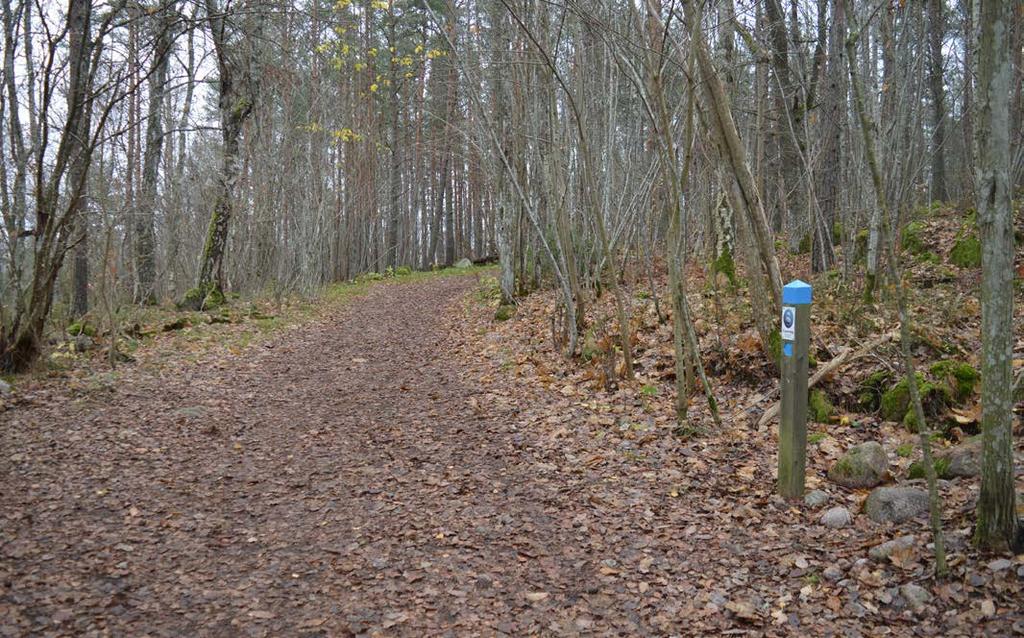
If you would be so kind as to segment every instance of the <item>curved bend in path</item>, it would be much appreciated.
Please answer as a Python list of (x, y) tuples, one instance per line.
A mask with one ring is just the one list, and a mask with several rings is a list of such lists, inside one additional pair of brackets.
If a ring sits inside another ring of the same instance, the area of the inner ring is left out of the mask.
[[(193, 367), (176, 379), (137, 374), (101, 400), (56, 402), (8, 412), (0, 452), (2, 527), (0, 534), (0, 635), (258, 636), (323, 635), (486, 635), (567, 632), (603, 626), (601, 606), (623, 627), (641, 631), (628, 599), (602, 599), (591, 583), (598, 568), (573, 530), (571, 496), (560, 482), (546, 480), (518, 453), (507, 414), (485, 412), (452, 357), (464, 295), (474, 286), (470, 278), (452, 278), (411, 285), (380, 286), (330, 320), (304, 327), (215, 367)], [(589, 616), (569, 611), (582, 604), (592, 611)]]

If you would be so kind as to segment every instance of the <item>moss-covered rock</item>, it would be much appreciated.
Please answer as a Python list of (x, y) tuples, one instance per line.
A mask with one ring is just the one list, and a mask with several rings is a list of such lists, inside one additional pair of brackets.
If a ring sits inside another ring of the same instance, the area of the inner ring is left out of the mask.
[(188, 290), (185, 294), (182, 299), (177, 305), (181, 309), (199, 310), (202, 306), (203, 301), (206, 295), (206, 291), (200, 287), (195, 287)]
[[(883, 419), (890, 421), (901, 421), (907, 413), (910, 403), (910, 396), (908, 384), (905, 377), (899, 380), (894, 386), (881, 395), (880, 402), (881, 415)], [(926, 382), (924, 376), (920, 373), (915, 373), (919, 388)]]
[(834, 246), (839, 245), (842, 243), (844, 228), (843, 224), (838, 221), (833, 222), (832, 235), (832, 242)]
[[(937, 478), (946, 479), (951, 478), (948, 473), (949, 467), (949, 463), (948, 459), (942, 458), (935, 458), (933, 462)], [(925, 466), (923, 461), (914, 461), (908, 469), (908, 478), (913, 479), (920, 479), (925, 478)]]
[(828, 476), (830, 480), (840, 485), (851, 488), (862, 488), (873, 487), (884, 481), (888, 473), (888, 458), (882, 445), (877, 442), (871, 441), (853, 447), (829, 469)]
[[(918, 384), (918, 389), (925, 418), (936, 417), (947, 408), (955, 403), (950, 388), (944, 384), (927, 381)], [(907, 390), (908, 404), (907, 411), (902, 420), (903, 425), (911, 432), (917, 432), (921, 429), (915, 413), (909, 404), (909, 389)]]
[(922, 238), (925, 231), (925, 226), (922, 222), (914, 221), (906, 225), (901, 231), (900, 242), (901, 248), (913, 254), (918, 254), (924, 251), (925, 245), (923, 238)]
[(958, 237), (949, 255), (949, 261), (953, 264), (961, 268), (977, 268), (981, 266), (981, 245), (977, 236), (971, 232)]
[(811, 420), (821, 423), (827, 423), (833, 414), (834, 408), (827, 395), (824, 391), (815, 389), (810, 392), (808, 402), (808, 415)]
[(928, 370), (937, 383), (941, 383), (946, 385), (955, 403), (961, 403), (973, 394), (980, 380), (980, 374), (971, 365), (955, 360), (943, 360), (932, 365)]
[(69, 325), (66, 329), (67, 334), (71, 336), (78, 336), (95, 337), (97, 333), (95, 327), (83, 320), (79, 320)]
[(507, 321), (515, 314), (516, 308), (513, 304), (504, 304), (499, 306), (495, 313), (494, 317), (496, 321)]
[[(982, 451), (982, 441), (980, 436), (975, 436), (957, 446), (938, 453), (933, 460), (937, 477), (944, 479), (950, 479), (960, 477), (975, 477), (980, 475)], [(924, 478), (924, 465), (922, 461), (915, 461), (908, 469), (908, 477), (912, 479), (919, 478)]]
[(188, 290), (181, 301), (177, 305), (179, 309), (198, 310), (210, 310), (226, 304), (226, 298), (223, 292), (215, 285), (211, 284), (206, 286), (198, 286)]
[(212, 287), (203, 300), (203, 308), (207, 310), (213, 309), (221, 306), (226, 303), (226, 298), (223, 292), (218, 287)]
[(861, 390), (858, 396), (858, 402), (862, 409), (873, 412), (879, 408), (882, 395), (887, 387), (891, 382), (894, 374), (888, 370), (878, 370), (867, 377), (861, 384)]

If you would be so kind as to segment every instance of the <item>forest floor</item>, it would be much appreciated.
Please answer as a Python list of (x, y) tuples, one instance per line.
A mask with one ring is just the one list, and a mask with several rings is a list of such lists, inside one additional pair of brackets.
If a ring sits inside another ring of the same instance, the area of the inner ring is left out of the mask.
[[(1009, 635), (1024, 633), (1024, 557), (979, 557), (968, 545), (972, 492), (944, 483), (953, 577), (939, 582), (931, 577), (926, 523), (921, 517), (897, 526), (880, 526), (859, 515), (852, 526), (837, 531), (818, 524), (820, 510), (773, 496), (774, 452), (769, 431), (739, 417), (699, 437), (676, 437), (661, 396), (638, 382), (598, 391), (586, 370), (560, 370), (536, 310), (551, 300), (544, 294), (526, 302), (512, 322), (496, 323), (478, 277), (433, 278), (381, 285), (292, 329), (230, 350), (163, 352), (158, 366), (145, 357), (106, 382), (94, 376), (26, 381), (0, 416), (0, 635), (236, 636), (457, 635)], [(919, 541), (881, 563), (867, 559), (869, 547), (908, 532)], [(811, 446), (810, 486), (820, 486), (822, 469), (839, 442), (825, 438)], [(928, 597), (911, 605), (900, 592), (903, 584), (920, 584)], [(832, 490), (831, 499), (855, 507), (865, 493)], [(722, 401), (732, 414), (750, 398)]]

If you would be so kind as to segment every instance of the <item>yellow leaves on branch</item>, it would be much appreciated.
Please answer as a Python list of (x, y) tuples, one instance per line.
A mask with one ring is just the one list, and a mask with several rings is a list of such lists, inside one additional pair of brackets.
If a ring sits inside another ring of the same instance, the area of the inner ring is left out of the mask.
[[(353, 131), (352, 129), (346, 127), (339, 129), (331, 129), (329, 133), (332, 139), (337, 143), (342, 143), (357, 142), (362, 140), (363, 136)], [(300, 130), (311, 133), (321, 133), (325, 131), (324, 127), (319, 122), (311, 122), (297, 127)]]
[(362, 141), (362, 136), (354, 132), (348, 127), (341, 129), (336, 129), (331, 131), (331, 135), (336, 141), (345, 142)]

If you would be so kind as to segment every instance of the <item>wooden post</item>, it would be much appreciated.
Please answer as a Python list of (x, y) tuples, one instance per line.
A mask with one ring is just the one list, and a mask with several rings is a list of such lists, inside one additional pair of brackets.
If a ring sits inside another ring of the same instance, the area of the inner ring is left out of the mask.
[(803, 496), (805, 487), (806, 448), (807, 431), (809, 314), (813, 287), (802, 281), (796, 280), (783, 287), (781, 327), (781, 407), (778, 462), (778, 485), (780, 495), (789, 498), (799, 498)]

